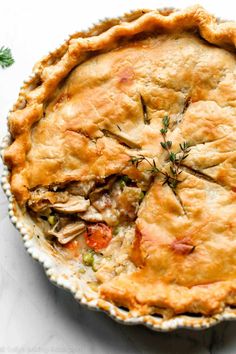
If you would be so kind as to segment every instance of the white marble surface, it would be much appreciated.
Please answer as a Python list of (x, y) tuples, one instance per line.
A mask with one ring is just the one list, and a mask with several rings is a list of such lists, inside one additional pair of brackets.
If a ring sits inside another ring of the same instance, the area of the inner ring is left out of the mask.
[[(156, 333), (140, 326), (132, 327), (123, 326), (116, 323), (103, 314), (89, 311), (76, 303), (70, 294), (52, 285), (48, 280), (39, 264), (32, 260), (25, 250), (19, 234), (10, 223), (7, 214), (7, 200), (0, 190), (0, 353), (79, 353), (83, 354), (98, 353), (105, 354), (109, 353), (208, 354), (236, 354), (236, 323), (223, 323), (213, 328), (199, 332), (181, 330), (171, 333)], [(170, 1), (135, 0), (131, 1), (119, 0), (82, 1), (76, 0), (43, 0), (39, 1), (27, 0), (6, 0), (0, 2), (0, 46), (5, 45), (11, 47), (16, 62), (10, 69), (0, 70), (0, 139), (6, 132), (6, 115), (17, 96), (18, 91), (23, 79), (29, 75), (34, 62), (48, 51), (55, 48), (69, 34), (77, 30), (82, 29), (102, 18), (121, 14), (125, 11), (139, 7), (152, 8), (166, 6), (185, 7), (195, 2), (186, 0)], [(236, 20), (234, 2), (229, 0), (219, 1), (199, 1), (202, 5), (212, 12), (221, 17)]]

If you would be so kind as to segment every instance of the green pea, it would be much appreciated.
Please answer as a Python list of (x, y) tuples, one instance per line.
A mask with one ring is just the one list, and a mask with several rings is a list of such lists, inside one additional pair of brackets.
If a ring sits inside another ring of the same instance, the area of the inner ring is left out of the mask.
[(54, 226), (56, 224), (57, 220), (55, 215), (49, 215), (48, 217), (48, 221), (51, 226)]
[(114, 227), (112, 231), (113, 235), (117, 235), (118, 234), (120, 229), (119, 226), (115, 226), (117, 227)]
[(96, 269), (94, 262), (92, 265), (92, 269), (95, 273), (97, 271), (97, 267)]
[(143, 199), (145, 195), (145, 194), (142, 190), (139, 197), (140, 200), (144, 200)]
[(94, 258), (93, 253), (89, 252), (87, 252), (83, 254), (83, 263), (88, 266), (93, 266), (94, 262)]
[(126, 185), (125, 181), (124, 181), (122, 178), (119, 182), (121, 189), (123, 190)]
[(84, 274), (86, 272), (84, 268), (81, 268), (77, 271), (81, 274)]

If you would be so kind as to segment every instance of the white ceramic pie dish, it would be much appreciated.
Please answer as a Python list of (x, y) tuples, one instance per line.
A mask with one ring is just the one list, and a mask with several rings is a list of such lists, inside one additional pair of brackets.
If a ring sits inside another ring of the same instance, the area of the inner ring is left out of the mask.
[[(153, 330), (160, 331), (168, 331), (180, 328), (202, 329), (209, 327), (225, 320), (232, 320), (236, 318), (236, 310), (227, 306), (223, 313), (208, 317), (203, 316), (181, 315), (175, 317), (167, 320), (158, 315), (149, 315), (137, 317), (130, 313), (98, 297), (97, 293), (92, 290), (85, 281), (77, 276), (77, 270), (76, 265), (72, 260), (68, 262), (53, 251), (43, 237), (38, 228), (33, 222), (28, 215), (23, 215), (16, 202), (10, 190), (9, 177), (9, 172), (7, 166), (4, 166), (4, 170), (2, 178), (2, 187), (9, 201), (9, 215), (12, 222), (19, 231), (22, 236), (26, 250), (34, 259), (39, 261), (43, 266), (49, 279), (56, 285), (70, 291), (77, 301), (91, 309), (105, 312), (115, 320), (124, 324), (142, 324)], [(3, 140), (1, 148), (1, 154), (3, 154), (5, 149), (11, 144), (11, 137), (9, 133)], [(32, 83), (37, 73), (37, 68), (29, 79), (29, 81), (24, 83), (24, 86)]]

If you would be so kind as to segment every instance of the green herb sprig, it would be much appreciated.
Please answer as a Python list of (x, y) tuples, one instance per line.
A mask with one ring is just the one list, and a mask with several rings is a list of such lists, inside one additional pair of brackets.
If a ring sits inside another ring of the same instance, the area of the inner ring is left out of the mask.
[(14, 62), (14, 58), (13, 60), (12, 54), (10, 49), (3, 46), (0, 49), (0, 65), (3, 69), (4, 68), (11, 66)]
[(160, 174), (164, 177), (163, 184), (167, 184), (171, 189), (175, 190), (177, 186), (180, 182), (179, 177), (182, 171), (181, 166), (182, 162), (186, 159), (190, 151), (190, 147), (188, 142), (184, 142), (179, 145), (181, 151), (178, 155), (171, 150), (172, 145), (172, 141), (167, 140), (167, 134), (170, 124), (170, 120), (168, 116), (165, 116), (162, 121), (163, 126), (160, 131), (164, 140), (160, 143), (162, 147), (167, 153), (167, 158), (170, 163), (170, 170), (171, 174), (168, 173), (158, 168), (157, 168), (155, 159), (152, 159), (152, 162), (147, 158), (143, 155), (133, 156), (131, 157), (130, 161), (137, 169), (141, 162), (146, 161), (151, 167), (145, 171), (152, 173), (150, 174), (154, 175)]
[(163, 149), (167, 151), (168, 156), (168, 160), (171, 162), (170, 169), (172, 175), (165, 183), (171, 184), (171, 188), (176, 188), (179, 182), (178, 178), (182, 171), (180, 169), (181, 164), (183, 160), (185, 160), (188, 156), (190, 151), (190, 147), (188, 142), (184, 142), (180, 144), (179, 145), (181, 152), (177, 157), (177, 154), (172, 151), (171, 152), (172, 142), (165, 139), (169, 128), (170, 120), (168, 116), (165, 116), (162, 121), (163, 127), (160, 131), (162, 135), (164, 141), (160, 143)]
[(150, 166), (150, 168), (145, 171), (148, 172), (152, 174), (153, 176), (159, 174), (161, 174), (164, 178), (163, 186), (166, 183), (174, 188), (174, 184), (173, 177), (170, 176), (167, 172), (163, 172), (161, 169), (157, 168), (155, 159), (151, 159), (153, 160), (151, 161), (143, 155), (137, 155), (139, 156), (135, 156), (131, 157), (130, 161), (137, 169), (141, 162), (146, 161)]

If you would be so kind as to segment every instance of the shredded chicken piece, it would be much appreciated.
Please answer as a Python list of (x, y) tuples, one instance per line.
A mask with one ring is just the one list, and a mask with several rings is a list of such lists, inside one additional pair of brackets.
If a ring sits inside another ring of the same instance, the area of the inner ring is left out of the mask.
[(28, 202), (28, 206), (34, 211), (38, 213), (44, 211), (49, 208), (51, 204), (58, 203), (64, 203), (68, 201), (69, 197), (68, 192), (59, 192), (47, 191), (49, 190), (43, 187), (41, 187), (31, 192), (30, 198)]
[(104, 221), (103, 218), (102, 214), (97, 211), (93, 206), (89, 206), (88, 210), (84, 213), (79, 214), (81, 218), (82, 219), (86, 221), (93, 222), (97, 222)]
[(95, 185), (95, 181), (88, 181), (86, 182), (71, 182), (67, 188), (67, 190), (70, 194), (75, 195), (79, 195), (85, 197), (89, 196), (88, 195), (91, 191)]
[(106, 184), (100, 187), (95, 188), (89, 195), (91, 202), (93, 202), (102, 196), (106, 191), (110, 191), (114, 184), (117, 178), (115, 175), (108, 180)]
[(67, 224), (60, 229), (59, 231), (56, 231), (60, 222), (59, 222), (50, 230), (48, 232), (49, 235), (56, 236), (61, 244), (65, 244), (72, 240), (76, 237), (80, 235), (86, 231), (86, 226), (85, 222), (81, 221), (75, 221), (77, 222), (72, 222)]
[(109, 208), (112, 206), (112, 201), (108, 193), (105, 193), (101, 195), (100, 198), (93, 202), (92, 204), (98, 211), (102, 212), (104, 209)]
[(61, 213), (70, 214), (82, 212), (84, 212), (88, 209), (90, 205), (90, 201), (81, 196), (70, 196), (68, 201), (65, 203), (57, 203), (52, 205), (51, 207), (55, 210)]
[(119, 219), (119, 212), (116, 207), (116, 203), (113, 197), (113, 200), (108, 193), (104, 193), (106, 194), (103, 194), (95, 201), (91, 204), (102, 214), (103, 219), (108, 225), (112, 226), (116, 225)]

